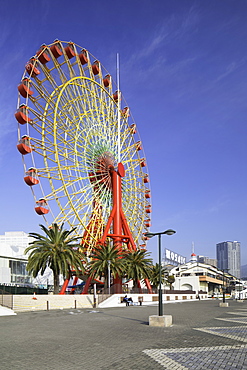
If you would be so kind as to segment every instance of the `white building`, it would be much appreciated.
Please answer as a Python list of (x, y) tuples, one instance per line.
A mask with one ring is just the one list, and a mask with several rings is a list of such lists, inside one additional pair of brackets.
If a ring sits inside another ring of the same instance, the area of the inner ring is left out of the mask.
[(29, 235), (24, 232), (5, 232), (5, 235), (0, 235), (0, 283), (4, 284), (8, 284), (13, 283), (13, 285), (20, 284), (31, 284), (31, 278), (28, 274), (26, 270), (27, 258), (28, 257), (24, 255), (24, 251), (30, 241)]
[[(208, 293), (206, 294), (213, 294), (217, 293), (221, 291), (223, 285), (223, 273), (215, 267), (210, 265), (193, 261), (193, 257), (191, 261), (185, 264), (173, 268), (170, 272), (171, 275), (174, 275), (175, 279), (173, 286), (174, 290), (192, 290), (197, 292), (203, 291)], [(224, 280), (226, 284), (226, 277), (224, 277)]]
[(25, 249), (29, 246), (29, 244), (33, 239), (26, 233), (22, 231), (17, 231), (15, 232), (5, 232), (5, 234), (0, 236), (0, 284), (23, 285), (31, 284), (35, 284), (46, 285), (47, 283), (52, 284), (53, 282), (51, 270), (47, 269), (47, 270), (43, 276), (38, 276), (35, 280), (27, 273), (26, 268), (28, 256), (24, 254)]

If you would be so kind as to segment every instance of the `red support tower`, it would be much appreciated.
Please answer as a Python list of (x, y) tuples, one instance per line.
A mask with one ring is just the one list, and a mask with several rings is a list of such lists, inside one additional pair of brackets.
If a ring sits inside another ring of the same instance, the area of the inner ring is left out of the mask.
[[(112, 182), (112, 192), (113, 206), (101, 239), (98, 240), (98, 244), (101, 245), (105, 243), (108, 237), (112, 238), (115, 246), (121, 250), (123, 243), (126, 243), (127, 247), (130, 252), (137, 249), (133, 238), (126, 219), (122, 207), (122, 179), (125, 175), (125, 171), (124, 167), (122, 163), (118, 163), (118, 170), (116, 171), (112, 165), (109, 166), (109, 170)], [(117, 289), (116, 293), (122, 293), (122, 281), (120, 277), (117, 277), (114, 281), (114, 285), (116, 285)], [(87, 294), (92, 279), (88, 278), (84, 287), (82, 294)], [(60, 294), (64, 294), (68, 285), (69, 279), (65, 280), (65, 281)], [(148, 289), (149, 293), (152, 293), (152, 289), (149, 280), (145, 278), (145, 282)], [(110, 233), (110, 227), (112, 226), (113, 233)], [(138, 287), (141, 288), (140, 282), (138, 282)]]

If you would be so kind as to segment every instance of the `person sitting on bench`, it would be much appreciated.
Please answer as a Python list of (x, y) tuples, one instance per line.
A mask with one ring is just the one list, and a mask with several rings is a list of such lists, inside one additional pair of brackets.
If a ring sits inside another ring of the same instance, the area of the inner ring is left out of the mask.
[(128, 306), (130, 305), (130, 303), (133, 304), (133, 301), (131, 297), (129, 298), (128, 299), (126, 294), (124, 298), (123, 297), (123, 302), (125, 302), (127, 307)]

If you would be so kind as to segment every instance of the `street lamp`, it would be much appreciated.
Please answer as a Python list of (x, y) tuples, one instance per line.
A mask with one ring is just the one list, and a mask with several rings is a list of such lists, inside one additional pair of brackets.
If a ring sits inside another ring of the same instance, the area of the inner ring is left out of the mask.
[(229, 269), (222, 269), (223, 273), (223, 303), (225, 303), (225, 289), (226, 291), (225, 282), (225, 278), (224, 280), (225, 276), (225, 270), (227, 273)]
[(151, 238), (158, 235), (158, 242), (159, 260), (159, 316), (163, 316), (163, 312), (162, 295), (162, 291), (161, 287), (162, 281), (162, 277), (161, 270), (162, 272), (161, 265), (161, 235), (165, 234), (168, 235), (172, 235), (177, 232), (171, 229), (169, 229), (163, 232), (155, 233), (153, 233), (149, 232), (144, 234), (147, 238)]
[(110, 278), (111, 280), (110, 271), (110, 264), (111, 262), (112, 261), (108, 260), (108, 293), (110, 296)]

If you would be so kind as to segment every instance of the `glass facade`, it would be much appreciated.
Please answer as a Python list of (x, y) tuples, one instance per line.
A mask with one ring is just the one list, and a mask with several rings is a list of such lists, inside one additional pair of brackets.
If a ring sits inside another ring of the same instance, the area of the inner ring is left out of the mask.
[(26, 270), (28, 256), (24, 254), (27, 247), (32, 240), (27, 233), (20, 231), (16, 231), (14, 232), (5, 232), (5, 234), (0, 236), (0, 283), (21, 285), (28, 284), (32, 283), (32, 278), (28, 274)]
[(21, 284), (30, 283), (31, 283), (31, 278), (28, 274), (26, 270), (26, 268), (27, 262), (20, 261), (16, 260), (9, 260), (9, 267), (11, 271), (11, 283)]

